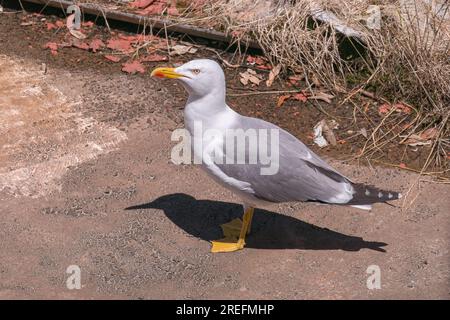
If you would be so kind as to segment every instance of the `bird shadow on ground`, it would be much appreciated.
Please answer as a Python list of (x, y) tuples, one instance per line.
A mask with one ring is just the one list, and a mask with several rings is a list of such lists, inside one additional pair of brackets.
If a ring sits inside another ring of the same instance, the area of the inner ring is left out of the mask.
[[(252, 232), (246, 239), (246, 247), (262, 249), (295, 249), (318, 250), (334, 250), (357, 251), (364, 249), (369, 249), (382, 252), (386, 252), (382, 247), (387, 245), (386, 243), (365, 241), (360, 237), (350, 236), (304, 222), (295, 218), (266, 210), (256, 209), (253, 220)], [(151, 202), (126, 208), (126, 210), (159, 209), (163, 210), (167, 217), (186, 232), (196, 237), (208, 241), (223, 238), (220, 225), (238, 217), (242, 217), (243, 210), (241, 205), (232, 203), (204, 200), (197, 200), (193, 197), (185, 194), (169, 194), (161, 197)]]

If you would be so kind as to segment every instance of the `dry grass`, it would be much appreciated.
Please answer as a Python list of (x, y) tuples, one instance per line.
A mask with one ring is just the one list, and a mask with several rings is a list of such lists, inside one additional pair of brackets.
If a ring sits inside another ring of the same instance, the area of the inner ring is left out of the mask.
[[(216, 0), (201, 8), (204, 16), (189, 21), (214, 27), (236, 36), (237, 41), (250, 38), (257, 41), (273, 64), (281, 64), (284, 70), (303, 74), (311, 90), (320, 81), (321, 85), (331, 90), (349, 93), (348, 101), (359, 91), (367, 90), (394, 103), (400, 101), (411, 106), (415, 112), (408, 121), (409, 125), (400, 131), (392, 128), (397, 120), (388, 118), (393, 114), (388, 114), (384, 120), (374, 128), (361, 155), (366, 157), (383, 148), (388, 142), (405, 140), (399, 135), (409, 135), (434, 126), (439, 132), (431, 148), (430, 155), (424, 165), (424, 171), (430, 164), (448, 168), (448, 154), (450, 146), (448, 119), (450, 114), (450, 2), (443, 0), (301, 0), (281, 1), (259, 0), (248, 1), (228, 0)], [(371, 4), (380, 7), (381, 19), (379, 27), (367, 23)], [(321, 15), (319, 8), (334, 14), (333, 23), (322, 23), (310, 17)], [(361, 41), (350, 41), (339, 32), (344, 29), (359, 37)]]

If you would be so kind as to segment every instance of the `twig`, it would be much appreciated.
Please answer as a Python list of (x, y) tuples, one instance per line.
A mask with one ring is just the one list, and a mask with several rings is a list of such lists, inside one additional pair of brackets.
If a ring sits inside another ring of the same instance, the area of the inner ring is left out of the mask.
[(234, 94), (226, 94), (229, 96), (236, 96), (234, 97), (241, 96), (251, 96), (256, 95), (273, 94), (292, 93), (299, 93), (303, 91), (301, 90), (283, 90), (279, 91), (257, 91), (244, 93)]

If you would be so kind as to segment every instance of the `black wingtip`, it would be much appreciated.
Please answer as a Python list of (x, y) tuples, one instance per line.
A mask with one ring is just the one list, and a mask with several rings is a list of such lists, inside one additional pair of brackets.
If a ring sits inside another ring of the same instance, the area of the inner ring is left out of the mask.
[(372, 186), (361, 184), (352, 184), (355, 190), (355, 194), (353, 195), (353, 199), (348, 204), (355, 205), (360, 205), (391, 201), (396, 200), (402, 198), (402, 194), (398, 192), (382, 190)]

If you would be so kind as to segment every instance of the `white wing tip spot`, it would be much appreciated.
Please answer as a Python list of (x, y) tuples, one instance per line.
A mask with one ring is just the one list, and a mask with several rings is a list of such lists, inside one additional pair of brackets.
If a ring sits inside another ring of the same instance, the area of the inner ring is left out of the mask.
[(400, 193), (398, 193), (398, 199), (401, 199), (403, 195)]
[(382, 198), (383, 197), (383, 193), (381, 192), (379, 192), (378, 195), (379, 198)]
[(370, 192), (367, 188), (365, 191), (365, 195), (368, 196), (370, 195)]
[(388, 195), (389, 200), (390, 199), (394, 197), (393, 196), (390, 192)]

